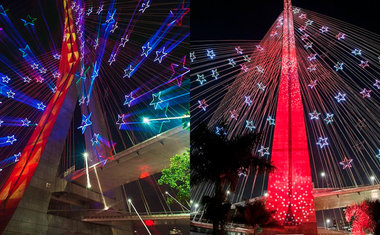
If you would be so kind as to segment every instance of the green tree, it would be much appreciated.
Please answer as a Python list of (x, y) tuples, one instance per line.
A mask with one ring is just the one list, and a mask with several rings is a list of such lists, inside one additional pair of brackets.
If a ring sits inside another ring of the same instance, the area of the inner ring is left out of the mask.
[(188, 149), (181, 155), (176, 155), (171, 158), (170, 161), (171, 162), (169, 168), (163, 169), (162, 174), (158, 182), (160, 185), (167, 184), (172, 188), (177, 191), (177, 195), (176, 199), (181, 202), (189, 204), (190, 196), (190, 150)]

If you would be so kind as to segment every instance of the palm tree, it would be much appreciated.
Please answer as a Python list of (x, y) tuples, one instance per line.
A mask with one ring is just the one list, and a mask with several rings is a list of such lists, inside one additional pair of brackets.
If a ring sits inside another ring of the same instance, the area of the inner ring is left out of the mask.
[(259, 133), (253, 133), (229, 138), (221, 133), (217, 134), (209, 129), (206, 124), (202, 123), (192, 130), (191, 135), (191, 184), (195, 185), (201, 183), (210, 182), (215, 185), (214, 197), (205, 199), (212, 203), (207, 206), (205, 215), (217, 214), (209, 211), (215, 210), (222, 214), (210, 218), (213, 222), (213, 234), (223, 234), (223, 222), (227, 213), (222, 208), (226, 198), (225, 189), (228, 185), (231, 192), (236, 188), (239, 178), (238, 174), (243, 170), (249, 172), (258, 171), (259, 173), (270, 172), (274, 170), (274, 167), (270, 161), (259, 157), (253, 154), (252, 151), (259, 143), (261, 139)]
[(280, 227), (279, 223), (273, 219), (273, 215), (276, 211), (270, 211), (265, 208), (265, 203), (263, 199), (259, 199), (252, 202), (247, 201), (244, 205), (236, 205), (236, 214), (233, 218), (233, 221), (237, 223), (241, 223), (249, 225), (253, 227), (256, 233), (260, 228), (271, 227)]

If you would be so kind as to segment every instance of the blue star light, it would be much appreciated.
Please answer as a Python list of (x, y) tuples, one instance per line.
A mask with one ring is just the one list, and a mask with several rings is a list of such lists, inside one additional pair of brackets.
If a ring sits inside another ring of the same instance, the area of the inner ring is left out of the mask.
[(216, 56), (213, 50), (211, 49), (207, 49), (207, 55), (210, 59), (214, 59), (215, 55)]
[(257, 128), (256, 127), (255, 125), (254, 127), (253, 121), (246, 120), (246, 126), (245, 127), (249, 129), (251, 131)]
[(81, 126), (80, 126), (76, 129), (81, 129), (82, 131), (82, 133), (83, 135), (86, 129), (86, 127), (90, 126), (92, 125), (92, 121), (91, 123), (90, 119), (92, 112), (87, 116), (83, 115), (82, 114), (82, 119)]
[(130, 107), (132, 102), (135, 98), (133, 96), (132, 91), (129, 95), (125, 95), (125, 101), (123, 105), (128, 105), (128, 107)]
[(167, 54), (165, 51), (165, 47), (164, 47), (159, 51), (158, 49), (156, 52), (156, 59), (155, 57), (154, 62), (157, 61), (160, 63), (161, 63), (163, 59)]
[(26, 44), (25, 48), (19, 48), (19, 49), (22, 53), (22, 57), (24, 57), (28, 56), (27, 51), (30, 50), (29, 46), (27, 45)]
[(212, 75), (211, 75), (214, 79), (218, 79), (219, 74), (217, 70), (218, 69), (212, 69), (211, 71)]
[(161, 96), (161, 92), (157, 92), (159, 93), (152, 94), (152, 102), (151, 100), (150, 105), (153, 105), (155, 109), (159, 108), (159, 104), (163, 102), (163, 100), (159, 97)]
[(342, 62), (337, 62), (334, 66), (334, 67), (336, 71), (343, 70), (343, 67), (344, 63)]
[(252, 101), (250, 96), (246, 96), (244, 97), (245, 99), (244, 101), (249, 107), (252, 103)]
[(268, 116), (267, 121), (268, 121), (270, 125), (275, 125), (275, 120), (276, 119), (272, 118), (272, 116)]
[(261, 146), (259, 150), (258, 151), (258, 152), (262, 158), (263, 157), (266, 155), (270, 155), (269, 151), (269, 147), (267, 147)]
[(150, 42), (147, 42), (147, 44), (143, 46), (142, 47), (142, 52), (141, 56), (143, 56), (147, 57), (149, 53), (152, 49), (153, 48), (149, 46)]
[(329, 145), (328, 142), (328, 138), (318, 137), (318, 142), (315, 144), (319, 145), (322, 150), (325, 146)]
[(313, 113), (309, 113), (311, 121), (312, 120), (318, 120), (321, 113), (318, 113), (315, 109)]
[(204, 77), (204, 74), (199, 75), (201, 74), (197, 74), (197, 77), (196, 82), (197, 80), (200, 84), (201, 85), (205, 84), (203, 83), (207, 81)]
[(333, 118), (334, 114), (326, 113), (326, 116), (324, 120), (326, 123), (327, 124), (329, 124), (333, 122)]
[(339, 92), (337, 96), (334, 97), (337, 101), (339, 103), (343, 101), (346, 101), (346, 94), (345, 93), (341, 93)]

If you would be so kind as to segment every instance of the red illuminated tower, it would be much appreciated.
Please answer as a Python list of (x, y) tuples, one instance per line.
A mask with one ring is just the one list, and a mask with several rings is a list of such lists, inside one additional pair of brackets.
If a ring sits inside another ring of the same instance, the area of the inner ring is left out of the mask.
[(274, 173), (270, 174), (268, 184), (268, 196), (266, 205), (269, 209), (276, 210), (275, 218), (286, 226), (290, 226), (289, 229), (296, 230), (305, 234), (317, 234), (313, 195), (312, 194), (312, 182), (305, 124), (297, 66), (298, 66), (296, 52), (294, 33), (293, 18), (291, 0), (284, 0), (283, 25), (282, 64), (279, 92), (276, 115), (276, 122), (272, 150), (272, 160), (277, 169)]
[(63, 0), (65, 15), (65, 19), (64, 38), (61, 51), (61, 58), (59, 66), (59, 71), (62, 76), (57, 81), (57, 90), (51, 100), (48, 104), (37, 126), (33, 132), (18, 161), (6, 182), (2, 187), (0, 191), (0, 234), (3, 232), (21, 200), (35, 172), (43, 152), (45, 148), (57, 119), (66, 96), (73, 80), (79, 61), (79, 54), (77, 46), (77, 38), (75, 34), (74, 23), (71, 9), (69, 4), (69, 0)]

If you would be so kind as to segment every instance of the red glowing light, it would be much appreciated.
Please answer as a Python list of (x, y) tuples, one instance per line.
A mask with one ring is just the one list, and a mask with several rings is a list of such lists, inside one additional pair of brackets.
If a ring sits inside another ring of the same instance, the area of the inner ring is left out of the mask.
[(267, 208), (276, 211), (274, 218), (284, 225), (292, 225), (315, 224), (315, 231), (309, 231), (309, 234), (316, 234), (316, 221), (312, 191), (312, 182), (305, 124), (297, 67), (297, 60), (294, 36), (292, 12), (290, 0), (284, 0), (283, 37), (282, 66), (276, 116), (276, 123), (274, 133), (271, 161), (272, 160), (277, 169), (274, 173), (270, 174), (268, 184), (268, 196), (266, 204)]
[(154, 226), (154, 221), (152, 220), (144, 220), (145, 225), (148, 226)]

